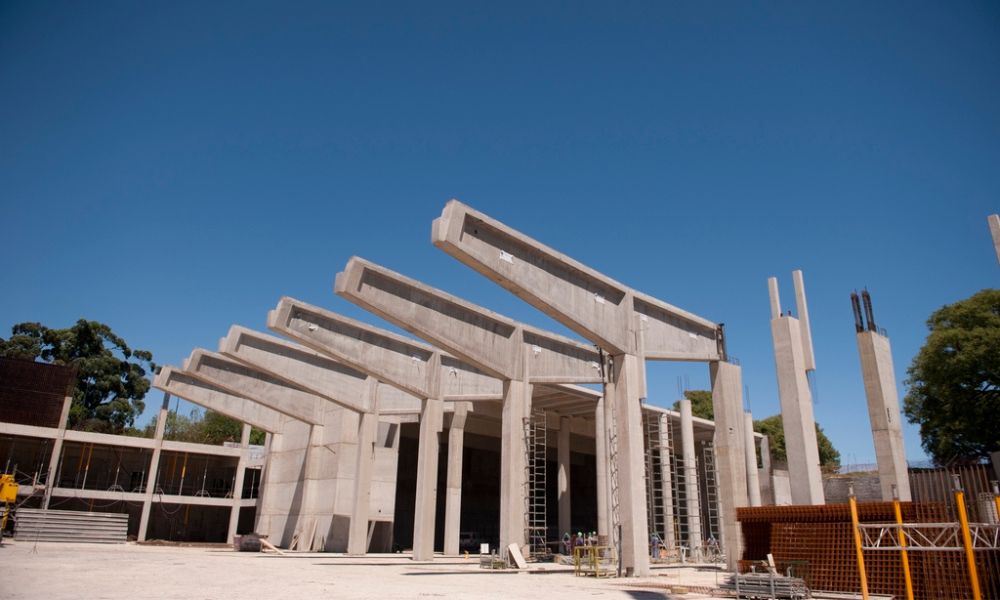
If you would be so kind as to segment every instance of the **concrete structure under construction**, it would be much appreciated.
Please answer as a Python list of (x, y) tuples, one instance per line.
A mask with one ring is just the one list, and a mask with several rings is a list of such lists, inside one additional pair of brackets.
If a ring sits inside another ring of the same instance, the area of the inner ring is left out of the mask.
[[(79, 511), (124, 512), (129, 514), (128, 534), (138, 540), (149, 538), (191, 541), (224, 541), (235, 534), (252, 531), (266, 449), (249, 445), (250, 427), (244, 427), (240, 439), (223, 446), (192, 443), (168, 439), (164, 426), (167, 421), (169, 397), (164, 396), (153, 437), (138, 437), (71, 430), (66, 427), (76, 377), (71, 368), (0, 357), (0, 468), (18, 481), (19, 507)], [(62, 391), (48, 390), (56, 382)]]
[(806, 373), (815, 369), (809, 320), (801, 271), (794, 271), (793, 276), (799, 319), (781, 311), (777, 279), (772, 277), (768, 280), (771, 311), (771, 329), (774, 348), (782, 418), (792, 500), (793, 504), (812, 505), (825, 503), (811, 393)]
[[(521, 323), (363, 259), (351, 259), (335, 282), (336, 293), (429, 342), (424, 343), (291, 298), (282, 298), (266, 322), (281, 338), (233, 325), (216, 350), (195, 349), (181, 367), (163, 367), (153, 385), (169, 394), (211, 409), (269, 434), (253, 528), (284, 549), (364, 552), (411, 548), (415, 560), (431, 560), (440, 550), (453, 555), (473, 541), (486, 541), (503, 554), (514, 544), (535, 554), (547, 553), (564, 534), (577, 531), (597, 532), (599, 541), (620, 550), (617, 559), (627, 575), (648, 575), (651, 534), (656, 534), (673, 555), (698, 555), (705, 543), (719, 541), (731, 566), (740, 558), (741, 542), (734, 509), (759, 500), (755, 438), (742, 406), (741, 369), (728, 361), (722, 326), (628, 287), (459, 202), (450, 201), (432, 227), (434, 244), (586, 338), (582, 342)], [(645, 360), (708, 362), (716, 424), (693, 417), (687, 400), (674, 412), (646, 404)], [(159, 473), (144, 474), (143, 499), (150, 503)], [(171, 444), (152, 440), (152, 452), (169, 453)], [(227, 534), (246, 529), (232, 516)], [(148, 510), (140, 516), (144, 538), (151, 517)]]
[(893, 501), (895, 491), (902, 502), (910, 501), (911, 497), (907, 463), (901, 425), (901, 417), (889, 338), (876, 326), (870, 295), (866, 289), (859, 295), (851, 293), (852, 306), (854, 313), (857, 341), (878, 468), (882, 501)]

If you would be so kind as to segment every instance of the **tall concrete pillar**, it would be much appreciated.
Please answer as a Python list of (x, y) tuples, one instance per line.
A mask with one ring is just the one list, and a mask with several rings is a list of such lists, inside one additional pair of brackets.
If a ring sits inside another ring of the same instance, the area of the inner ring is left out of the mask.
[(686, 399), (679, 400), (683, 467), (685, 486), (688, 537), (687, 544), (692, 556), (698, 556), (702, 543), (698, 477), (694, 438), (692, 409), (690, 400)]
[(65, 433), (67, 426), (68, 416), (71, 408), (73, 397), (72, 393), (68, 393), (64, 398), (63, 406), (61, 412), (57, 433), (49, 459), (45, 488), (42, 505), (42, 509), (48, 509), (50, 502), (53, 488), (57, 486), (58, 469), (65, 437)]
[(673, 474), (671, 468), (672, 451), (670, 446), (669, 419), (667, 414), (662, 413), (658, 416), (659, 422), (659, 438), (658, 442), (661, 459), (660, 464), (662, 491), (665, 515), (664, 531), (659, 532), (665, 547), (672, 549), (676, 547), (676, 541), (674, 531), (674, 507), (672, 482)]
[(622, 552), (621, 558), (627, 575), (641, 577), (649, 576), (649, 562), (648, 543), (649, 533), (646, 506), (645, 471), (640, 396), (641, 383), (639, 379), (639, 358), (630, 354), (613, 356), (614, 394), (613, 398), (617, 435), (617, 461), (619, 508), (622, 530), (621, 548)]
[(769, 436), (764, 436), (761, 440), (760, 445), (761, 467), (759, 474), (759, 479), (761, 483), (761, 488), (762, 504), (767, 505), (772, 505), (776, 504), (774, 489), (772, 465), (769, 447)]
[[(785, 436), (792, 500), (794, 504), (805, 505), (824, 504), (824, 498), (812, 401), (806, 373), (812, 360), (811, 346), (807, 353), (803, 341), (808, 339), (808, 328), (801, 328), (799, 320), (780, 313), (776, 278), (769, 278), (772, 312), (771, 329), (774, 348), (783, 426)], [(800, 315), (802, 315), (804, 305), (800, 304)], [(804, 303), (804, 291), (800, 295)]]
[(368, 549), (368, 532), (371, 490), (375, 457), (375, 440), (378, 428), (378, 380), (368, 376), (368, 395), (372, 410), (359, 414), (359, 424), (357, 437), (358, 443), (355, 473), (354, 492), (352, 502), (352, 512), (349, 528), (347, 553), (351, 555), (364, 555)]
[(524, 420), (530, 413), (531, 393), (531, 385), (519, 380), (509, 380), (504, 382), (504, 395), (501, 419), (501, 473), (500, 506), (500, 552), (504, 557), (510, 544), (515, 543), (520, 547), (526, 545), (524, 496), (525, 490), (525, 459)]
[(438, 435), (443, 427), (443, 401), (438, 398), (429, 398), (422, 401), (419, 431), (413, 543), (413, 559), (422, 561), (433, 560), (434, 529), (437, 492), (437, 471), (439, 455), (439, 444)]
[(595, 455), (596, 489), (597, 527), (599, 539), (608, 540), (610, 532), (608, 526), (609, 520), (609, 488), (608, 484), (609, 470), (606, 437), (606, 424), (605, 413), (607, 403), (603, 395), (598, 399), (595, 409)]
[(244, 483), (246, 466), (249, 450), (248, 450), (251, 427), (249, 424), (243, 424), (241, 435), (240, 446), (242, 450), (237, 463), (232, 493), (232, 504), (226, 541), (231, 541), (237, 532), (239, 519), (241, 508), (242, 492)]
[(858, 346), (870, 420), (878, 467), (881, 492), (883, 501), (891, 501), (893, 497), (893, 487), (897, 489), (899, 501), (911, 501), (911, 496), (901, 423), (901, 418), (889, 339), (880, 333), (874, 321), (870, 295), (864, 290), (862, 297), (865, 309), (863, 313), (857, 294), (851, 294), (854, 307)]
[(713, 442), (720, 514), (720, 536), (722, 545), (726, 553), (728, 567), (734, 570), (742, 551), (741, 531), (736, 520), (736, 508), (748, 505), (745, 449), (744, 418), (742, 396), (741, 367), (727, 362), (713, 362), (709, 364), (712, 385), (715, 426)]
[(745, 414), (744, 429), (745, 451), (748, 497), (750, 506), (761, 506), (761, 493), (757, 463), (756, 445), (754, 435), (752, 413), (746, 410)]
[(558, 448), (557, 446), (558, 462), (557, 485), (558, 515), (558, 535), (561, 536), (570, 531), (572, 526), (571, 507), (571, 496), (570, 492), (571, 484), (570, 478), (571, 456), (571, 419), (567, 416), (562, 416), (559, 421)]
[(1000, 215), (995, 214), (988, 216), (988, 221), (994, 246), (998, 261), (1000, 261)]
[(449, 431), (448, 446), (448, 453), (444, 537), (444, 555), (458, 555), (460, 551), (460, 535), (462, 496), (464, 437), (464, 430), (470, 403), (464, 402), (456, 402)]
[(161, 408), (158, 414), (154, 438), (154, 445), (144, 493), (143, 503), (137, 537), (138, 542), (147, 540), (149, 519), (153, 497), (157, 480), (162, 444), (169, 410), (170, 394), (164, 393)]

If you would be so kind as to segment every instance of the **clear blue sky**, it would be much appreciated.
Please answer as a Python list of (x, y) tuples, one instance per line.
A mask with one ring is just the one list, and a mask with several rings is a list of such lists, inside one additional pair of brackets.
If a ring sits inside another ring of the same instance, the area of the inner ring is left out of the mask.
[[(232, 322), (263, 329), (266, 312), (283, 294), (379, 323), (331, 293), (334, 275), (354, 253), (524, 321), (560, 329), (536, 311), (430, 245), (430, 222), (453, 196), (627, 284), (715, 321), (726, 322), (731, 353), (740, 359), (756, 417), (778, 412), (766, 279), (780, 276), (785, 307), (792, 307), (790, 271), (804, 269), (818, 362), (816, 416), (848, 462), (874, 462), (848, 293), (867, 285), (873, 294), (877, 320), (891, 335), (899, 381), (926, 336), (925, 320), (933, 310), (997, 283), (998, 269), (985, 218), (1000, 207), (1000, 6), (990, 2), (592, 3), (275, 3), (221, 2), (2, 2), (0, 11), (0, 336), (22, 320), (63, 328), (81, 317), (107, 322), (134, 346), (151, 350), (160, 364), (178, 364), (196, 345), (214, 349)], [(677, 376), (686, 376), (692, 388), (707, 387), (707, 366), (657, 364), (650, 369), (651, 402), (668, 405), (677, 397)], [(908, 457), (923, 459), (916, 430), (906, 427)], [(151, 393), (145, 420), (160, 401)]]

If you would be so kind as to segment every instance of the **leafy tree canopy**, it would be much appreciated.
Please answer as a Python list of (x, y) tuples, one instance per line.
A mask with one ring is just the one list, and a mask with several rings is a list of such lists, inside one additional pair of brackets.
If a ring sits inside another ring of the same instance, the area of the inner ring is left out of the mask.
[(144, 408), (143, 399), (150, 386), (146, 368), (155, 370), (151, 352), (132, 349), (105, 324), (81, 319), (72, 327), (64, 329), (51, 329), (39, 323), (26, 322), (14, 325), (10, 339), (0, 339), (0, 356), (19, 358), (77, 367), (77, 383), (70, 412), (69, 423), (70, 428), (107, 432), (120, 432), (131, 425)]
[[(774, 415), (761, 420), (754, 421), (754, 430), (769, 436), (770, 453), (773, 461), (787, 463), (783, 426), (780, 415)], [(691, 401), (692, 415), (714, 421), (714, 413), (711, 390), (689, 390), (684, 392), (686, 399)], [(833, 469), (840, 466), (840, 455), (817, 423), (816, 428), (819, 453), (821, 466), (828, 469)], [(679, 411), (679, 401), (674, 403), (672, 410)]]
[[(193, 409), (188, 417), (174, 412), (168, 412), (164, 434), (165, 439), (205, 444), (220, 445), (225, 442), (240, 442), (242, 432), (242, 424), (238, 421), (215, 411), (207, 410), (203, 412), (198, 409)], [(264, 442), (264, 432), (252, 428), (249, 443), (261, 446)], [(156, 417), (146, 426), (145, 433), (147, 437), (155, 436)]]
[[(761, 420), (754, 420), (754, 430), (768, 436), (769, 450), (773, 461), (787, 463), (787, 455), (781, 414), (771, 416)], [(821, 467), (828, 471), (840, 467), (840, 454), (818, 424), (816, 424), (817, 443)]]
[(943, 307), (932, 314), (926, 323), (931, 333), (908, 369), (909, 390), (904, 400), (904, 411), (909, 421), (919, 425), (923, 448), (939, 464), (977, 461), (1000, 449), (1000, 289), (985, 289), (964, 300)]
[[(684, 392), (685, 398), (691, 401), (692, 411), (693, 416), (710, 420), (714, 420), (714, 409), (712, 397), (712, 392), (707, 390), (688, 390)], [(679, 401), (675, 401), (673, 408), (674, 411), (679, 411)]]

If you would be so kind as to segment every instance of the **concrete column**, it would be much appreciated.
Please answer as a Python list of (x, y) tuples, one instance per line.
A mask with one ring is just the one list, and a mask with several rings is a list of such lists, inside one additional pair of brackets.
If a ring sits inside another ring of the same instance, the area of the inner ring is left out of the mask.
[(747, 483), (749, 506), (761, 506), (761, 495), (757, 462), (756, 447), (754, 435), (752, 415), (750, 411), (745, 412), (744, 431)]
[(995, 214), (988, 216), (988, 221), (994, 246), (998, 261), (1000, 261), (1000, 215)]
[(910, 501), (911, 497), (904, 443), (901, 427), (901, 418), (889, 339), (874, 331), (857, 332), (857, 340), (872, 432), (878, 466), (881, 492), (883, 501), (891, 501), (893, 485), (897, 488), (899, 500), (905, 502)]
[(530, 412), (531, 385), (519, 380), (509, 380), (504, 382), (504, 397), (502, 409), (501, 441), (500, 516), (500, 554), (505, 557), (509, 544), (516, 543), (520, 547), (526, 545), (525, 532), (525, 456), (524, 419)]
[(771, 320), (771, 325), (775, 354), (779, 392), (793, 504), (808, 505), (824, 504), (824, 494), (819, 459), (811, 394), (807, 380), (798, 319), (786, 316)]
[(443, 401), (439, 398), (429, 398), (422, 401), (419, 432), (413, 542), (413, 560), (425, 561), (433, 559), (436, 503), (437, 491), (437, 471), (439, 456), (439, 442), (438, 437), (443, 425)]
[(694, 438), (692, 409), (690, 400), (686, 399), (679, 400), (683, 469), (685, 481), (688, 538), (687, 544), (692, 557), (696, 556), (700, 550), (702, 543), (698, 477)]
[(236, 469), (232, 494), (233, 499), (226, 541), (231, 541), (237, 532), (239, 517), (241, 509), (242, 493), (245, 475), (246, 465), (249, 451), (248, 449), (251, 426), (248, 424), (243, 424), (240, 444), (242, 451), (239, 457)]
[(597, 528), (599, 538), (606, 540), (609, 539), (609, 488), (608, 484), (609, 470), (606, 437), (607, 430), (605, 422), (606, 404), (605, 397), (603, 394), (598, 400), (595, 407), (595, 456), (596, 490)]
[(355, 472), (354, 491), (351, 518), (349, 528), (347, 554), (352, 555), (364, 555), (368, 548), (368, 529), (371, 489), (375, 457), (375, 439), (378, 427), (378, 383), (376, 379), (368, 377), (368, 393), (372, 410), (361, 414), (359, 420), (357, 458)]
[(725, 362), (711, 362), (710, 375), (712, 384), (715, 427), (713, 439), (720, 518), (720, 536), (730, 570), (735, 570), (738, 560), (742, 553), (742, 542), (741, 531), (736, 520), (736, 508), (748, 506), (747, 489), (747, 460), (745, 456), (744, 414), (743, 410), (741, 370), (739, 366)]
[(659, 442), (661, 480), (663, 488), (662, 493), (665, 516), (665, 530), (659, 533), (666, 548), (671, 549), (676, 548), (676, 541), (674, 531), (674, 514), (671, 461), (671, 452), (669, 434), (669, 415), (661, 413), (658, 417), (659, 421)]
[(73, 394), (68, 394), (64, 399), (56, 438), (55, 438), (49, 460), (42, 506), (42, 508), (48, 510), (53, 489), (59, 483), (55, 480), (58, 476), (58, 465), (61, 459), (61, 454), (64, 441), (68, 418), (72, 403), (73, 398)]
[(138, 542), (147, 540), (149, 519), (153, 497), (156, 485), (162, 445), (169, 410), (170, 394), (164, 393), (162, 404), (157, 418), (152, 455), (145, 488), (143, 503), (137, 537)]
[(572, 526), (571, 507), (571, 496), (570, 492), (571, 484), (570, 476), (571, 458), (571, 419), (567, 416), (561, 416), (557, 447), (558, 461), (557, 488), (558, 502), (558, 533), (559, 537), (570, 531)]
[(764, 436), (761, 440), (760, 445), (761, 467), (759, 474), (759, 480), (761, 483), (761, 488), (762, 504), (769, 505), (773, 505), (776, 503), (775, 498), (771, 457), (769, 447), (769, 436)]
[(470, 403), (456, 401), (449, 430), (448, 449), (447, 480), (444, 537), (444, 555), (458, 555), (460, 551), (460, 536), (462, 493), (462, 480), (464, 441), (464, 429)]
[(644, 577), (649, 575), (649, 560), (648, 543), (649, 535), (646, 506), (645, 467), (640, 399), (639, 358), (631, 354), (614, 355), (614, 391), (613, 406), (616, 423), (619, 512), (622, 527), (621, 560), (624, 573), (629, 576)]

